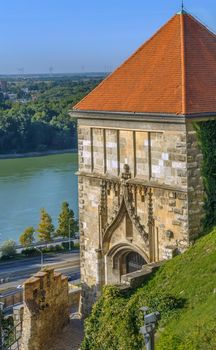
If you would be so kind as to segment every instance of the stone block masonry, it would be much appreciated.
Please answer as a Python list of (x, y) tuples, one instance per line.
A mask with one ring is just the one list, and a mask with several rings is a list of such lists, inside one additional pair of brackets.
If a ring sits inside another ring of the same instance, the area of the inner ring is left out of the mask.
[(25, 282), (24, 287), (24, 306), (22, 310), (20, 310), (20, 318), (22, 321), (22, 333), (20, 350), (48, 350), (53, 342), (56, 336), (69, 322), (69, 305), (68, 282), (67, 277), (53, 271), (55, 270), (50, 268), (39, 272)]
[(184, 120), (172, 122), (159, 118), (157, 122), (146, 120), (132, 121), (116, 120), (111, 116), (105, 120), (99, 115), (94, 119), (85, 114), (85, 118), (78, 118), (79, 150), (79, 203), (82, 289), (81, 308), (84, 315), (90, 312), (92, 303), (98, 298), (101, 288), (104, 284), (121, 283), (122, 276), (130, 272), (130, 265), (136, 264), (132, 259), (139, 259), (138, 254), (148, 264), (168, 259), (185, 250), (202, 231), (202, 220), (205, 214), (203, 209), (204, 193), (201, 171), (202, 155), (197, 140), (197, 136), (192, 123)]

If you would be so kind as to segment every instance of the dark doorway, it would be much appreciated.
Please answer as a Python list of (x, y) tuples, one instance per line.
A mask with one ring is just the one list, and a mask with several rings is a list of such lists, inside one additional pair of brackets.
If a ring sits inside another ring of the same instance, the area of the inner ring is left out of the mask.
[(126, 273), (130, 273), (141, 269), (144, 264), (146, 264), (146, 262), (142, 256), (135, 252), (130, 252), (126, 257)]

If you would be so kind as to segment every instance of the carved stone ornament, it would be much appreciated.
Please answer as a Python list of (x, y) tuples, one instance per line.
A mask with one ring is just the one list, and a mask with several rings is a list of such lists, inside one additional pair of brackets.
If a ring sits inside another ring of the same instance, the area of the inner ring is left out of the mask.
[[(125, 216), (127, 212), (134, 226), (147, 245), (148, 243), (149, 236), (145, 229), (145, 226), (142, 224), (141, 219), (136, 212), (136, 208), (135, 197), (138, 192), (141, 196), (141, 200), (144, 201), (148, 192), (149, 199), (148, 218), (148, 224), (153, 223), (152, 193), (151, 190), (141, 184), (132, 184), (127, 181), (131, 179), (131, 174), (129, 166), (125, 163), (124, 168), (121, 177), (121, 182), (117, 179), (108, 179), (102, 180), (101, 187), (101, 195), (99, 207), (99, 215), (104, 217), (102, 218), (106, 220), (102, 220), (103, 224), (101, 228), (101, 234), (104, 239), (116, 229), (124, 216)], [(118, 199), (113, 206), (112, 214), (108, 218), (107, 211), (107, 196), (112, 192), (110, 191), (114, 191), (114, 195), (118, 197)]]

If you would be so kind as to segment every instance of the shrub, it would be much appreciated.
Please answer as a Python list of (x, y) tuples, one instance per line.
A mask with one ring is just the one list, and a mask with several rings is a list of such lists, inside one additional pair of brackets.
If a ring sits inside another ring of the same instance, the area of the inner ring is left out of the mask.
[(4, 242), (1, 247), (1, 254), (3, 258), (11, 258), (15, 256), (16, 254), (16, 242), (12, 240), (8, 240)]
[(75, 243), (74, 246), (75, 249), (80, 249), (80, 243)]
[(47, 150), (47, 146), (44, 144), (39, 144), (36, 149), (37, 152), (43, 152)]
[(34, 256), (39, 255), (39, 252), (34, 248), (29, 248), (22, 250), (22, 251), (21, 253), (26, 256)]
[(66, 249), (62, 246), (64, 245), (57, 245), (54, 247), (56, 252), (62, 251)]
[[(62, 245), (66, 251), (67, 250), (69, 249), (69, 242), (63, 242)], [(74, 242), (72, 240), (71, 242), (71, 248), (75, 247), (74, 246)]]

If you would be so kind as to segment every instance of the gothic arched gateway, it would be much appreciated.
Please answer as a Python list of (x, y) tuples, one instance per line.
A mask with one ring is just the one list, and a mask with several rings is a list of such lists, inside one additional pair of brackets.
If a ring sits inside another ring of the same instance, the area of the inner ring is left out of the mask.
[(121, 283), (121, 276), (128, 274), (128, 273), (136, 271), (141, 269), (143, 265), (149, 262), (149, 260), (145, 253), (137, 246), (127, 242), (123, 241), (115, 245), (109, 250), (105, 256), (105, 264), (104, 268), (105, 278), (105, 283), (109, 284), (112, 283)]

